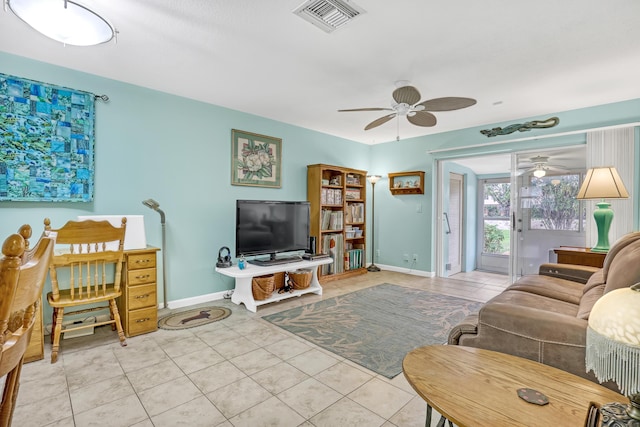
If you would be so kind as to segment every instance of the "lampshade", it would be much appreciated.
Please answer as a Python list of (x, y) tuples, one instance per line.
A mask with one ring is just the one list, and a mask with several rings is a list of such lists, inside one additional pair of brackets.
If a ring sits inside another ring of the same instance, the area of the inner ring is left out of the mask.
[(367, 175), (367, 179), (371, 184), (375, 184), (376, 183), (381, 179), (381, 175)]
[(86, 7), (69, 0), (7, 0), (8, 5), (14, 14), (38, 32), (52, 39), (68, 45), (83, 46), (96, 45), (110, 41), (115, 36), (115, 30), (104, 18)]
[(628, 198), (629, 194), (626, 189), (615, 167), (597, 167), (588, 170), (582, 185), (576, 198), (579, 199), (602, 199), (606, 198), (611, 199)]
[(618, 385), (622, 393), (631, 396), (631, 406), (628, 411), (629, 416), (637, 420), (640, 415), (640, 363), (640, 282), (629, 288), (616, 289), (605, 294), (596, 302), (591, 311), (589, 318), (586, 339), (586, 353), (585, 362), (587, 371), (592, 370), (600, 382), (612, 380)]

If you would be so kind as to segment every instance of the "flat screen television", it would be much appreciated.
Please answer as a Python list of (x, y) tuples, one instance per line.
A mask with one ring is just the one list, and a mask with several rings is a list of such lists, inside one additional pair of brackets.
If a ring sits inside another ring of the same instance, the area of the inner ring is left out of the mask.
[(250, 200), (237, 200), (236, 207), (236, 257), (249, 256), (269, 255), (269, 258), (258, 258), (248, 261), (256, 264), (265, 265), (295, 261), (300, 257), (275, 257), (280, 253), (305, 250), (309, 248), (310, 222), (310, 203), (306, 201), (272, 201)]

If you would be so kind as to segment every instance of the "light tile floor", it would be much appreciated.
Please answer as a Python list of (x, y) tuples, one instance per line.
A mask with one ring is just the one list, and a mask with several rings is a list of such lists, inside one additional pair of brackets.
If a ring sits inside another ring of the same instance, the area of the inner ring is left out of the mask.
[(13, 425), (24, 427), (55, 426), (134, 426), (138, 427), (189, 426), (249, 427), (272, 426), (333, 427), (362, 426), (409, 427), (425, 426), (426, 404), (412, 389), (401, 374), (390, 380), (286, 332), (261, 319), (265, 315), (386, 282), (423, 289), (484, 302), (502, 291), (508, 284), (506, 276), (475, 272), (448, 279), (428, 278), (383, 271), (327, 283), (322, 296), (308, 295), (262, 306), (254, 314), (228, 300), (213, 301), (213, 305), (224, 305), (232, 310), (232, 315), (221, 321), (197, 328), (175, 331), (164, 330), (128, 339), (128, 347), (119, 346), (116, 334), (107, 327), (96, 328), (95, 335), (63, 340), (59, 362), (51, 365), (48, 341), (45, 359), (24, 365)]

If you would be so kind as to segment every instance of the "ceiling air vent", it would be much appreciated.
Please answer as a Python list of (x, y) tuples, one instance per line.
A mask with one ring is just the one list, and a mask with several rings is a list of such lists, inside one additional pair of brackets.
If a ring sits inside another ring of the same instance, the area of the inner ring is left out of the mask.
[(366, 11), (348, 0), (310, 0), (305, 2), (292, 12), (328, 33), (332, 32), (338, 28), (350, 22), (355, 18)]

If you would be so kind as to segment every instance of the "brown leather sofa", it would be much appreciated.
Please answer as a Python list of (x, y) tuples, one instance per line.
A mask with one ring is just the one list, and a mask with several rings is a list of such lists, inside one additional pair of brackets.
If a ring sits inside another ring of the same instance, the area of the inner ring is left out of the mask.
[[(591, 308), (604, 293), (640, 282), (640, 232), (626, 234), (614, 244), (607, 255), (602, 269), (563, 264), (544, 264), (540, 266), (538, 275), (524, 276), (482, 307), (478, 314), (470, 315), (450, 331), (448, 345), (460, 345), (492, 350), (519, 356), (553, 366), (593, 381), (598, 382), (592, 372), (587, 373), (585, 366), (585, 348), (587, 324)], [(615, 385), (604, 384), (615, 389)]]

